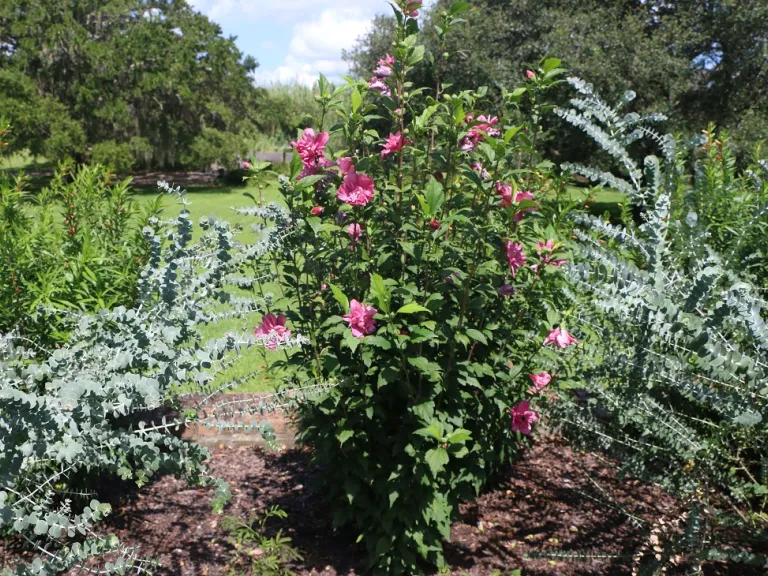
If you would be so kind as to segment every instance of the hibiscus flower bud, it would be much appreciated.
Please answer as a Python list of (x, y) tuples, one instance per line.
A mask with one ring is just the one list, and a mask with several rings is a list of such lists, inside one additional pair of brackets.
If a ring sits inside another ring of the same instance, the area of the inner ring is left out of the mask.
[(437, 220), (432, 220), (429, 224), (429, 225), (432, 230), (436, 230), (439, 229), (440, 225), (439, 221)]

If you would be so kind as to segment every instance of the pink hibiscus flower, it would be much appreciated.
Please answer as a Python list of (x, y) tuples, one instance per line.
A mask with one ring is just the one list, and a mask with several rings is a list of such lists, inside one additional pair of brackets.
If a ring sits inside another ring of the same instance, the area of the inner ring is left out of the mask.
[(261, 339), (269, 350), (275, 350), (280, 342), (284, 342), (288, 340), (292, 332), (285, 327), (286, 319), (285, 315), (276, 316), (270, 313), (263, 316), (261, 324), (254, 329), (254, 334)]
[(514, 243), (511, 241), (506, 242), (506, 255), (513, 278), (515, 277), (516, 271), (524, 265), (526, 261), (526, 256), (523, 250), (523, 245), (519, 243)]
[(345, 175), (343, 183), (337, 191), (337, 198), (344, 203), (356, 206), (363, 206), (369, 203), (374, 195), (374, 181), (364, 173), (357, 174), (353, 169)]
[(399, 130), (398, 132), (394, 134), (390, 133), (389, 137), (383, 145), (383, 149), (381, 153), (381, 158), (385, 158), (400, 151), (406, 144), (410, 144), (401, 133)]
[[(493, 126), (500, 120), (497, 117), (480, 115), (477, 119), (478, 124), (470, 128), (469, 132), (462, 140), (460, 144), (460, 149), (464, 151), (471, 151), (487, 136), (498, 137), (501, 131)], [(469, 123), (474, 121), (474, 115), (471, 113), (465, 116), (465, 122)]]
[(374, 76), (369, 83), (369, 89), (370, 89), (382, 95), (387, 96), (391, 96), (391, 91), (389, 87), (383, 82), (383, 80)]
[(374, 332), (377, 327), (373, 318), (378, 311), (372, 307), (361, 303), (354, 299), (350, 303), (350, 309), (349, 313), (343, 316), (344, 320), (349, 323), (353, 336), (357, 338), (362, 338), (366, 335)]
[(560, 246), (550, 239), (545, 242), (537, 242), (537, 251), (544, 265), (562, 266), (563, 264), (567, 263), (567, 259), (552, 259), (552, 253)]
[(298, 179), (301, 179), (309, 175), (318, 174), (319, 168), (331, 166), (331, 162), (324, 156), (324, 150), (329, 138), (329, 133), (325, 132), (316, 135), (313, 129), (307, 128), (302, 135), (297, 141), (291, 142), (291, 146), (295, 149), (302, 161), (303, 169)]
[[(521, 202), (526, 200), (535, 201), (535, 199), (532, 193), (527, 191), (520, 191), (515, 194), (514, 201), (517, 205)], [(519, 222), (523, 217), (525, 212), (534, 212), (538, 209), (535, 207), (528, 207), (515, 213), (513, 220), (515, 222)]]
[(337, 163), (339, 170), (342, 175), (346, 175), (350, 172), (354, 172), (355, 168), (350, 157), (343, 157), (338, 160)]
[(406, 5), (403, 9), (404, 14), (408, 16), (413, 18), (418, 17), (420, 8), (422, 4), (422, 0), (407, 0)]
[(382, 79), (390, 77), (392, 75), (395, 63), (394, 59), (391, 55), (387, 54), (385, 58), (378, 61), (377, 66), (374, 70), (374, 76), (377, 78)]
[(473, 128), (480, 130), (485, 133), (489, 136), (494, 137), (498, 137), (501, 133), (499, 128), (493, 128), (499, 121), (498, 117), (492, 116), (486, 116), (482, 115), (477, 118), (479, 124)]
[(325, 132), (315, 135), (313, 128), (307, 128), (302, 135), (297, 141), (291, 142), (292, 147), (296, 150), (305, 165), (319, 164), (320, 157), (324, 159), (324, 150), (329, 138), (329, 133)]
[[(473, 162), (470, 167), (479, 174), (482, 179), (486, 180), (490, 178), (490, 174), (484, 167), (481, 163), (477, 162)], [(498, 182), (497, 185), (498, 188)]]
[(537, 252), (540, 256), (544, 253), (550, 253), (557, 247), (553, 240), (549, 239), (545, 242), (537, 242)]
[(573, 344), (577, 344), (580, 342), (564, 329), (560, 328), (555, 328), (548, 334), (543, 343), (545, 345), (552, 343), (561, 348), (565, 348)]
[(537, 393), (548, 385), (552, 381), (552, 376), (548, 372), (544, 371), (536, 374), (530, 374), (529, 376), (533, 383), (533, 386), (527, 391), (532, 394), (536, 394)]
[(502, 197), (500, 204), (501, 207), (510, 207), (512, 204), (512, 185), (498, 181), (497, 181), (495, 186), (498, 195)]
[(538, 416), (536, 412), (530, 409), (530, 401), (522, 401), (510, 409), (511, 421), (511, 427), (512, 431), (516, 431), (521, 433), (524, 435), (529, 435), (532, 430), (532, 424), (538, 420)]
[(323, 212), (324, 208), (320, 206), (315, 206), (311, 209), (311, 213), (316, 216), (320, 216)]
[(362, 230), (360, 224), (356, 223), (351, 223), (346, 229), (353, 243), (358, 242), (362, 235)]

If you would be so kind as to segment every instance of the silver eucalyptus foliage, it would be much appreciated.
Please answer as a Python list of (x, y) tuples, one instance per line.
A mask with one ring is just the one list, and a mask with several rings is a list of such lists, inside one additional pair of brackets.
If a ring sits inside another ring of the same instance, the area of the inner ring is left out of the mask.
[[(692, 567), (707, 559), (729, 559), (755, 564), (766, 563), (759, 555), (719, 547), (719, 529), (736, 526), (747, 540), (765, 538), (766, 520), (757, 512), (766, 505), (768, 490), (768, 329), (764, 320), (766, 305), (751, 286), (741, 280), (708, 248), (694, 217), (682, 222), (672, 221), (671, 204), (687, 186), (683, 153), (675, 151), (675, 141), (645, 124), (661, 118), (620, 115), (618, 108), (609, 107), (581, 80), (570, 81), (584, 97), (572, 101), (573, 108), (558, 110), (558, 115), (591, 136), (618, 164), (616, 173), (573, 164), (565, 168), (626, 193), (630, 202), (642, 208), (637, 226), (632, 221), (620, 226), (584, 214), (576, 217), (575, 263), (568, 271), (574, 287), (573, 299), (583, 333), (591, 335), (584, 343), (584, 392), (565, 396), (554, 407), (566, 432), (577, 442), (606, 450), (621, 462), (623, 471), (659, 484), (681, 496), (687, 507), (682, 516), (685, 529), (637, 561), (640, 573), (656, 573), (669, 563), (688, 561)], [(648, 156), (642, 170), (626, 149), (638, 131), (661, 147), (662, 157)]]
[[(251, 333), (231, 333), (205, 341), (198, 330), (201, 325), (266, 309), (270, 295), (258, 298), (237, 296), (231, 286), (249, 285), (248, 264), (274, 250), (291, 226), (289, 214), (276, 203), (259, 209), (259, 214), (278, 224), (263, 228), (254, 244), (240, 244), (227, 223), (213, 219), (202, 219), (203, 236), (193, 243), (193, 226), (186, 208), (172, 222), (160, 223), (158, 235), (150, 227), (144, 231), (151, 248), (150, 260), (140, 279), (140, 295), (134, 307), (71, 316), (73, 330), (69, 344), (55, 350), (43, 350), (34, 343), (11, 334), (0, 336), (0, 532), (35, 551), (34, 559), (2, 574), (54, 574), (75, 567), (98, 574), (151, 573), (154, 562), (99, 530), (98, 521), (111, 512), (108, 504), (98, 502), (94, 489), (100, 479), (119, 478), (143, 485), (157, 472), (171, 473), (195, 485), (215, 488), (214, 508), (221, 509), (229, 497), (228, 484), (210, 475), (204, 463), (209, 454), (205, 448), (180, 438), (181, 427), (197, 423), (221, 428), (256, 428), (269, 440), (274, 436), (270, 425), (263, 423), (261, 414), (275, 408), (271, 399), (236, 412), (224, 403), (210, 405), (217, 392), (238, 385), (254, 375), (222, 381), (220, 374), (243, 350), (265, 344)], [(160, 187), (185, 203), (181, 190), (160, 182)], [(279, 346), (301, 346), (306, 339), (295, 335)], [(194, 395), (198, 403), (191, 408), (181, 402), (186, 395)]]

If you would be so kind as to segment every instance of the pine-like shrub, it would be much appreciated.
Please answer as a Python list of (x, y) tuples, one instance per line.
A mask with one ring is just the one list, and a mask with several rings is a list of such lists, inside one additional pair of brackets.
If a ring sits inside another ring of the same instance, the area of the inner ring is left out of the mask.
[[(265, 404), (235, 415), (206, 404), (216, 392), (246, 380), (217, 382), (218, 375), (236, 359), (239, 351), (252, 346), (264, 346), (264, 339), (251, 333), (231, 334), (205, 341), (198, 330), (201, 325), (267, 308), (268, 300), (234, 296), (228, 285), (247, 286), (246, 264), (267, 254), (279, 241), (279, 229), (266, 230), (254, 245), (238, 244), (226, 223), (205, 218), (199, 223), (206, 232), (198, 242), (192, 243), (192, 224), (185, 208), (172, 223), (155, 222), (143, 230), (149, 249), (148, 265), (141, 272), (136, 301), (129, 307), (121, 306), (95, 313), (72, 312), (66, 316), (71, 326), (68, 342), (50, 351), (17, 331), (0, 337), (0, 533), (34, 552), (34, 559), (2, 574), (54, 574), (79, 566), (105, 574), (149, 574), (152, 562), (100, 530), (97, 522), (109, 512), (109, 505), (98, 502), (98, 482), (133, 481), (141, 486), (157, 473), (172, 473), (195, 485), (216, 487), (214, 506), (220, 509), (228, 496), (226, 483), (210, 477), (206, 469), (207, 449), (179, 438), (179, 427), (195, 422), (217, 427), (258, 428), (270, 440), (272, 427), (261, 423), (257, 413), (268, 408)], [(284, 210), (274, 204), (259, 210), (261, 215), (280, 220)], [(279, 346), (284, 349), (304, 342), (296, 335), (282, 339)], [(195, 393), (195, 405), (181, 404), (184, 396)]]
[[(673, 194), (671, 210), (674, 218), (687, 221), (691, 234), (708, 237), (706, 244), (720, 254), (723, 264), (763, 291), (768, 289), (768, 251), (764, 245), (764, 240), (768, 234), (768, 159), (764, 158), (763, 148), (759, 145), (754, 148), (749, 165), (742, 172), (737, 169), (736, 155), (728, 133), (724, 131), (717, 132), (711, 125), (704, 133), (699, 144), (693, 151), (693, 175)], [(682, 238), (683, 243), (688, 242), (688, 235)], [(700, 254), (705, 249), (701, 245)]]
[[(636, 556), (636, 573), (653, 574), (683, 563), (697, 570), (708, 560), (730, 560), (767, 566), (751, 546), (765, 539), (768, 486), (768, 386), (766, 382), (768, 329), (760, 316), (765, 304), (734, 270), (739, 264), (725, 263), (708, 245), (707, 222), (691, 217), (679, 221), (669, 212), (673, 197), (684, 195), (687, 184), (685, 152), (676, 151), (676, 140), (649, 127), (649, 122), (663, 119), (621, 113), (601, 100), (587, 84), (575, 79), (569, 80), (581, 95), (571, 101), (572, 107), (557, 110), (558, 115), (590, 135), (620, 166), (615, 174), (571, 164), (566, 169), (625, 192), (630, 202), (638, 207), (642, 223), (615, 226), (594, 217), (577, 215), (574, 248), (577, 262), (566, 271), (574, 286), (573, 307), (579, 311), (574, 322), (585, 336), (579, 360), (585, 389), (565, 393), (549, 407), (565, 432), (578, 444), (605, 450), (618, 459), (624, 472), (658, 483), (681, 497), (683, 509), (650, 529), (648, 545)], [(647, 156), (641, 168), (626, 148), (639, 138), (649, 138), (661, 148), (662, 157)], [(629, 92), (621, 104), (629, 103), (634, 95)]]
[(94, 311), (119, 305), (131, 306), (136, 296), (140, 273), (146, 263), (149, 247), (141, 229), (161, 210), (157, 202), (150, 203), (141, 211), (132, 200), (129, 180), (116, 181), (110, 171), (100, 165), (76, 167), (62, 163), (47, 187), (36, 193), (27, 192), (23, 176), (14, 181), (0, 176), (0, 334), (13, 330), (47, 346), (65, 341), (67, 336), (66, 314), (45, 312), (50, 308), (73, 311)]
[[(336, 90), (320, 79), (321, 118), (293, 144), (296, 152), (290, 176), (278, 180), (292, 217), (282, 246), (273, 254), (285, 296), (256, 330), (277, 343), (297, 327), (311, 342), (280, 363), (300, 381), (318, 380), (336, 383), (323, 396), (298, 408), (300, 436), (321, 466), (321, 493), (331, 502), (336, 526), (349, 525), (366, 547), (376, 573), (418, 574), (428, 565), (443, 565), (442, 540), (447, 539), (459, 500), (474, 498), (499, 468), (513, 459), (537, 418), (537, 392), (550, 381), (547, 370), (573, 341), (559, 317), (562, 255), (555, 225), (563, 216), (549, 200), (548, 164), (537, 165), (531, 146), (538, 133), (543, 91), (556, 82), (561, 72), (556, 59), (545, 61), (523, 86), (505, 96), (510, 114), (524, 101), (536, 112), (525, 123), (511, 126), (505, 118), (483, 116), (485, 90), (444, 95), (438, 100), (411, 87), (407, 75), (424, 57), (424, 48), (415, 44), (417, 2), (399, 2), (398, 39), (390, 56), (384, 54), (369, 83), (352, 80)], [(329, 132), (343, 136), (348, 148), (330, 153)], [(454, 25), (466, 5), (460, 2), (446, 14), (447, 26)], [(344, 120), (324, 132), (324, 120), (333, 111)], [(391, 128), (381, 135), (370, 126), (384, 118)], [(348, 113), (340, 102), (343, 94), (350, 93)]]

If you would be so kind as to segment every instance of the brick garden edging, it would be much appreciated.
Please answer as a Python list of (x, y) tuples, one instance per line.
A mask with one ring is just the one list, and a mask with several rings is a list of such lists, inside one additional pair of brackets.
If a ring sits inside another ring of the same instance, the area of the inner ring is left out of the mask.
[[(259, 422), (268, 422), (274, 427), (278, 445), (288, 448), (295, 446), (296, 430), (289, 415), (283, 411), (259, 413), (252, 410), (253, 414), (240, 408), (244, 406), (253, 409), (257, 407), (260, 401), (274, 396), (266, 393), (222, 393), (209, 397), (199, 412), (201, 419), (216, 414), (221, 418), (241, 425), (242, 429), (225, 429), (221, 430), (198, 423), (186, 426), (182, 434), (183, 438), (205, 445), (262, 445), (266, 444), (258, 429)], [(191, 395), (184, 398), (183, 404), (184, 408), (193, 408), (203, 397), (199, 395)]]

